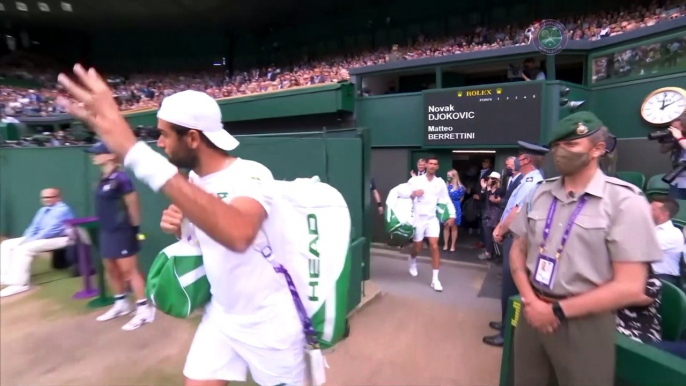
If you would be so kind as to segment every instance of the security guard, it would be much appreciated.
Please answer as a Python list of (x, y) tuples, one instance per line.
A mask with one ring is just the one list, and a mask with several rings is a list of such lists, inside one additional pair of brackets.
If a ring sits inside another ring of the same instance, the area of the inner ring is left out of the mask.
[(489, 345), (500, 347), (504, 344), (503, 324), (506, 313), (508, 298), (519, 294), (510, 274), (509, 253), (513, 239), (509, 228), (517, 211), (523, 204), (531, 192), (543, 178), (539, 170), (543, 162), (543, 158), (549, 150), (543, 147), (520, 141), (518, 157), (514, 161), (515, 170), (519, 170), (522, 175), (520, 184), (511, 194), (501, 218), (500, 222), (493, 232), (494, 242), (503, 243), (503, 251), (501, 309), (501, 321), (488, 323), (490, 327), (499, 331), (497, 334), (484, 337), (483, 342)]
[(551, 151), (557, 169), (562, 177), (547, 180), (539, 185), (516, 216), (510, 228), (515, 235), (510, 255), (511, 273), (522, 297), (523, 313), (515, 331), (514, 354), (515, 385), (524, 386), (548, 385), (554, 374), (559, 385), (585, 385), (610, 386), (614, 384), (615, 352), (615, 318), (613, 311), (631, 304), (644, 295), (649, 262), (660, 260), (662, 254), (655, 235), (649, 204), (638, 188), (621, 180), (607, 176), (599, 169), (599, 159), (614, 146), (614, 139), (600, 120), (591, 112), (578, 112), (561, 120), (553, 132)]

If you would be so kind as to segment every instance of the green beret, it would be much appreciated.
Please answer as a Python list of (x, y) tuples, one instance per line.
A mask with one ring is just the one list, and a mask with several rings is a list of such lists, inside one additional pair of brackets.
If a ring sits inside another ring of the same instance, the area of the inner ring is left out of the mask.
[(604, 125), (596, 115), (591, 112), (585, 111), (574, 113), (560, 120), (554, 129), (552, 134), (551, 143), (563, 140), (575, 140), (589, 136), (598, 131)]

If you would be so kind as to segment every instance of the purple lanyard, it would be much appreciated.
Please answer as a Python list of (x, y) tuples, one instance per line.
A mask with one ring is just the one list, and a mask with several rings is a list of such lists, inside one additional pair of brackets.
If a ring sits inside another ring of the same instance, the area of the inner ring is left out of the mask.
[(317, 334), (313, 327), (311, 320), (307, 314), (307, 312), (301, 300), (291, 276), (285, 267), (271, 259), (272, 252), (271, 247), (267, 246), (260, 251), (263, 256), (271, 263), (275, 271), (284, 275), (302, 325), (306, 340), (309, 346), (314, 349), (319, 349), (319, 344)]
[(317, 334), (312, 325), (311, 320), (308, 316), (305, 308), (299, 296), (295, 285), (289, 273), (283, 265), (276, 263), (272, 261), (272, 265), (277, 273), (282, 273), (285, 277), (287, 283), (301, 321), (307, 342), (312, 348), (319, 348)]
[[(562, 253), (564, 247), (570, 235), (574, 222), (587, 202), (587, 196), (583, 195), (579, 200), (577, 205), (571, 215), (564, 231), (560, 245), (556, 252), (555, 259), (559, 259)], [(540, 253), (543, 254), (546, 248), (546, 244), (551, 228), (554, 216), (556, 211), (558, 199), (554, 197), (547, 216), (543, 233), (543, 240), (540, 246)]]

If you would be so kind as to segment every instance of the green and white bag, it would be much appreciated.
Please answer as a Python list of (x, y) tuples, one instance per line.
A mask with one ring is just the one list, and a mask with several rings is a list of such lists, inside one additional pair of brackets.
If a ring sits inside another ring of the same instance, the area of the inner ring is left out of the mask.
[(182, 240), (169, 246), (160, 252), (155, 259), (148, 274), (146, 286), (146, 295), (157, 309), (166, 314), (178, 318), (186, 318), (191, 315), (194, 310), (205, 305), (210, 299), (210, 285), (205, 273), (203, 262), (202, 253), (198, 245), (191, 241)]
[[(351, 257), (349, 251), (351, 232), (351, 220), (350, 213), (344, 198), (336, 189), (320, 181), (318, 177), (307, 179), (297, 179), (293, 181), (277, 181), (265, 182), (270, 192), (276, 192), (269, 215), (271, 221), (265, 222), (266, 234), (261, 232), (253, 244), (276, 268), (283, 266), (291, 276), (300, 299), (310, 320), (320, 347), (328, 348), (343, 339), (346, 333), (348, 309), (348, 298), (351, 270)], [(179, 241), (162, 251), (155, 260), (148, 276), (146, 291), (153, 304), (164, 313), (183, 319), (210, 300), (210, 285), (205, 275), (201, 252), (198, 246), (185, 241)]]
[(276, 228), (269, 231), (269, 235), (276, 238), (268, 241), (273, 253), (273, 258), (265, 256), (276, 265), (280, 264), (290, 273), (301, 301), (312, 324), (320, 348), (329, 348), (344, 338), (346, 331), (348, 311), (348, 295), (351, 276), (351, 257), (349, 251), (351, 240), (351, 216), (347, 205), (341, 193), (330, 185), (323, 183), (316, 176), (312, 178), (303, 178), (292, 181), (273, 181), (274, 187), (269, 190), (281, 194), (275, 200), (269, 215), (274, 220), (269, 223)]
[(388, 193), (386, 201), (385, 228), (394, 244), (404, 244), (411, 241), (414, 234), (413, 217), (413, 203), (411, 198), (401, 198), (398, 194), (409, 197), (410, 193), (410, 186), (406, 183), (397, 186)]
[(441, 224), (445, 223), (450, 219), (450, 214), (449, 205), (452, 206), (453, 204), (449, 199), (445, 199), (439, 198), (437, 205), (436, 215), (438, 219)]

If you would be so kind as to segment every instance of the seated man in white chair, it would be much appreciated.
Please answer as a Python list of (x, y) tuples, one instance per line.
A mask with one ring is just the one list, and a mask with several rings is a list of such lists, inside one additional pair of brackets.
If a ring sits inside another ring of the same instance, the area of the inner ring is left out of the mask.
[(29, 290), (31, 264), (34, 257), (39, 253), (57, 250), (68, 246), (70, 242), (65, 221), (73, 219), (74, 215), (70, 207), (62, 201), (59, 189), (50, 188), (41, 191), (42, 208), (38, 210), (31, 223), (24, 233), (22, 237), (4, 240), (0, 245), (0, 285), (8, 286), (0, 291), (0, 297), (10, 296)]

